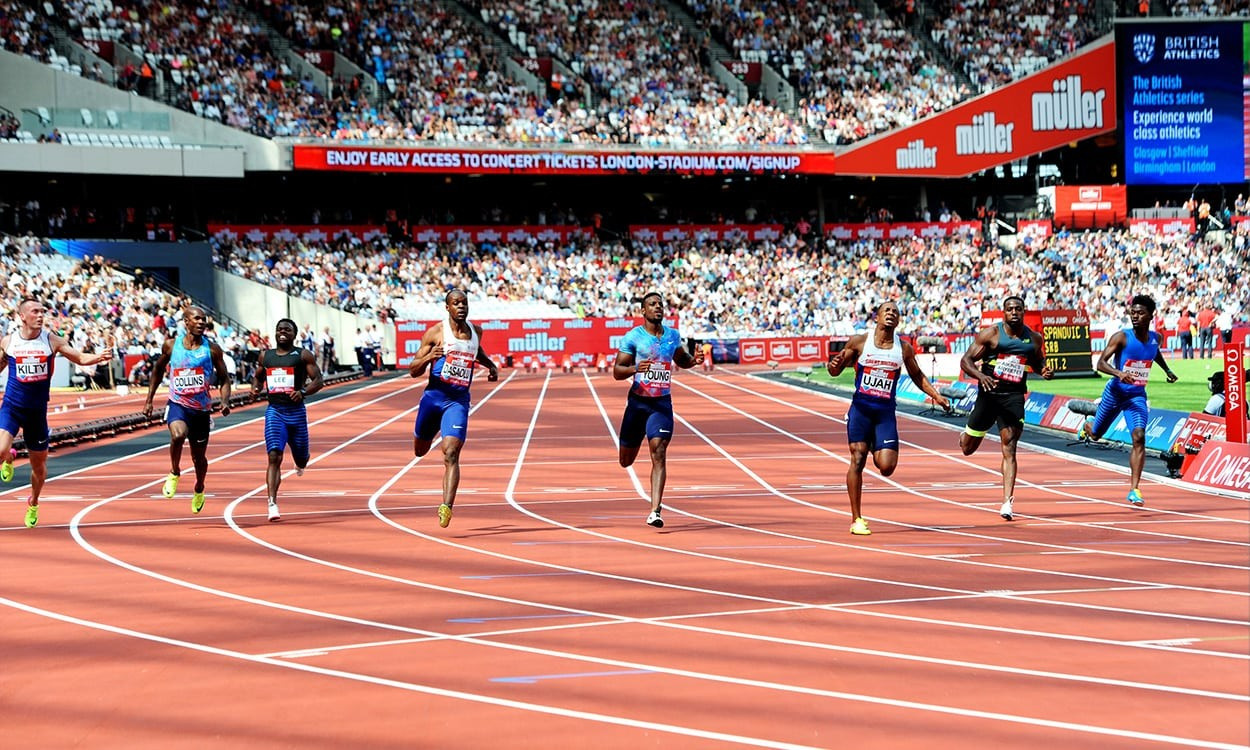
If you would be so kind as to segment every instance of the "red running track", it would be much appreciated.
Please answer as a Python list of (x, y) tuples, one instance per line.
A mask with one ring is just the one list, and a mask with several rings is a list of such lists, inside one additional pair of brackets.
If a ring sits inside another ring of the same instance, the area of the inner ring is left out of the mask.
[[(1250, 503), (1161, 482), (1145, 486), (1146, 510), (1126, 508), (1122, 472), (1024, 448), (1015, 523), (1000, 520), (996, 445), (966, 460), (956, 451), (956, 427), (904, 417), (901, 467), (890, 480), (868, 475), (864, 507), (875, 534), (863, 539), (846, 533), (844, 401), (720, 370), (713, 378), (685, 372), (674, 392), (678, 415), (662, 531), (645, 526), (646, 455), (631, 473), (617, 466), (614, 434), (626, 388), (604, 375), (513, 375), (496, 384), (478, 383), (455, 518), (447, 530), (436, 526), (442, 457), (411, 458), (411, 424), (422, 385), (403, 378), (332, 393), (310, 405), (315, 457), (306, 475), (283, 482), (281, 524), (265, 522), (262, 414), (213, 434), (206, 513), (191, 517), (186, 490), (173, 501), (160, 500), (159, 485), (168, 463), (161, 447), (49, 481), (39, 528), (1, 528), (0, 635), (5, 746), (191, 746), (544, 747), (685, 747), (1036, 748), (1246, 747), (1250, 741)], [(0, 495), (0, 519), (21, 520), (21, 487)]]

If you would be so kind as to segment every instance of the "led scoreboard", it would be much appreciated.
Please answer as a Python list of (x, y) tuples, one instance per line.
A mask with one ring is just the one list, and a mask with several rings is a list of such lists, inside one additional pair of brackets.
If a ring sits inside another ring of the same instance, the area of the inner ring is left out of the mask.
[(1088, 315), (1079, 311), (1067, 310), (1047, 310), (1041, 312), (1041, 332), (1044, 344), (1045, 358), (1046, 365), (1056, 373), (1079, 374), (1093, 374), (1092, 355), (1089, 320)]
[(1241, 182), (1248, 179), (1246, 162), (1247, 142), (1250, 138), (1244, 113), (1247, 106), (1246, 71), (1247, 24), (1239, 19), (1182, 21), (1163, 19), (1118, 22), (1116, 26), (1117, 75), (1124, 142), (1125, 182), (1129, 185), (1184, 185)]

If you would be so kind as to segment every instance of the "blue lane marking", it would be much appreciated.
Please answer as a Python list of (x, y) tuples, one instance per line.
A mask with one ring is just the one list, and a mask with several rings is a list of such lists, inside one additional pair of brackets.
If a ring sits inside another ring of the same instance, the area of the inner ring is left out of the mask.
[(572, 673), (491, 678), (491, 682), (522, 684), (534, 684), (541, 680), (564, 679), (592, 677), (599, 677), (644, 674), (651, 674), (655, 672), (648, 670), (624, 670), (618, 671)]
[(494, 621), (519, 620), (542, 619), (570, 618), (593, 617), (592, 615), (582, 615), (571, 613), (565, 614), (536, 615), (518, 616), (486, 617), (471, 618), (456, 618), (447, 620), (447, 622), (456, 623), (462, 623), (479, 624)]
[(563, 576), (578, 576), (587, 574), (576, 572), (548, 572), (544, 573), (508, 574), (474, 575), (470, 575), (462, 576), (462, 579), (483, 580), (489, 580), (501, 578), (540, 577)]

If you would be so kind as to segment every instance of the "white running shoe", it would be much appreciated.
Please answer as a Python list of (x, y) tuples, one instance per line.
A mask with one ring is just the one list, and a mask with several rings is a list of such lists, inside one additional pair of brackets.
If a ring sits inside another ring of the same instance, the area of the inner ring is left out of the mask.
[(1008, 499), (1001, 505), (999, 513), (1004, 520), (1011, 521), (1013, 520), (1013, 499)]
[(268, 520), (271, 522), (276, 522), (281, 520), (281, 516), (278, 505), (275, 500), (268, 503)]
[(645, 522), (649, 525), (657, 528), (661, 528), (664, 526), (664, 522), (659, 512), (657, 511), (651, 511)]

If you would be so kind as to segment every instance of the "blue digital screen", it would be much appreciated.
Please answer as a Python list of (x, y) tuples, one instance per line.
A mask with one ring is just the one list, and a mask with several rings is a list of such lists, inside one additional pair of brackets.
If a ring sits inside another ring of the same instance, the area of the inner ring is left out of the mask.
[(1121, 120), (1124, 133), (1125, 182), (1130, 185), (1157, 185), (1240, 182), (1246, 179), (1245, 68), (1245, 23), (1238, 21), (1167, 22), (1120, 22), (1116, 28), (1117, 67), (1120, 84)]

